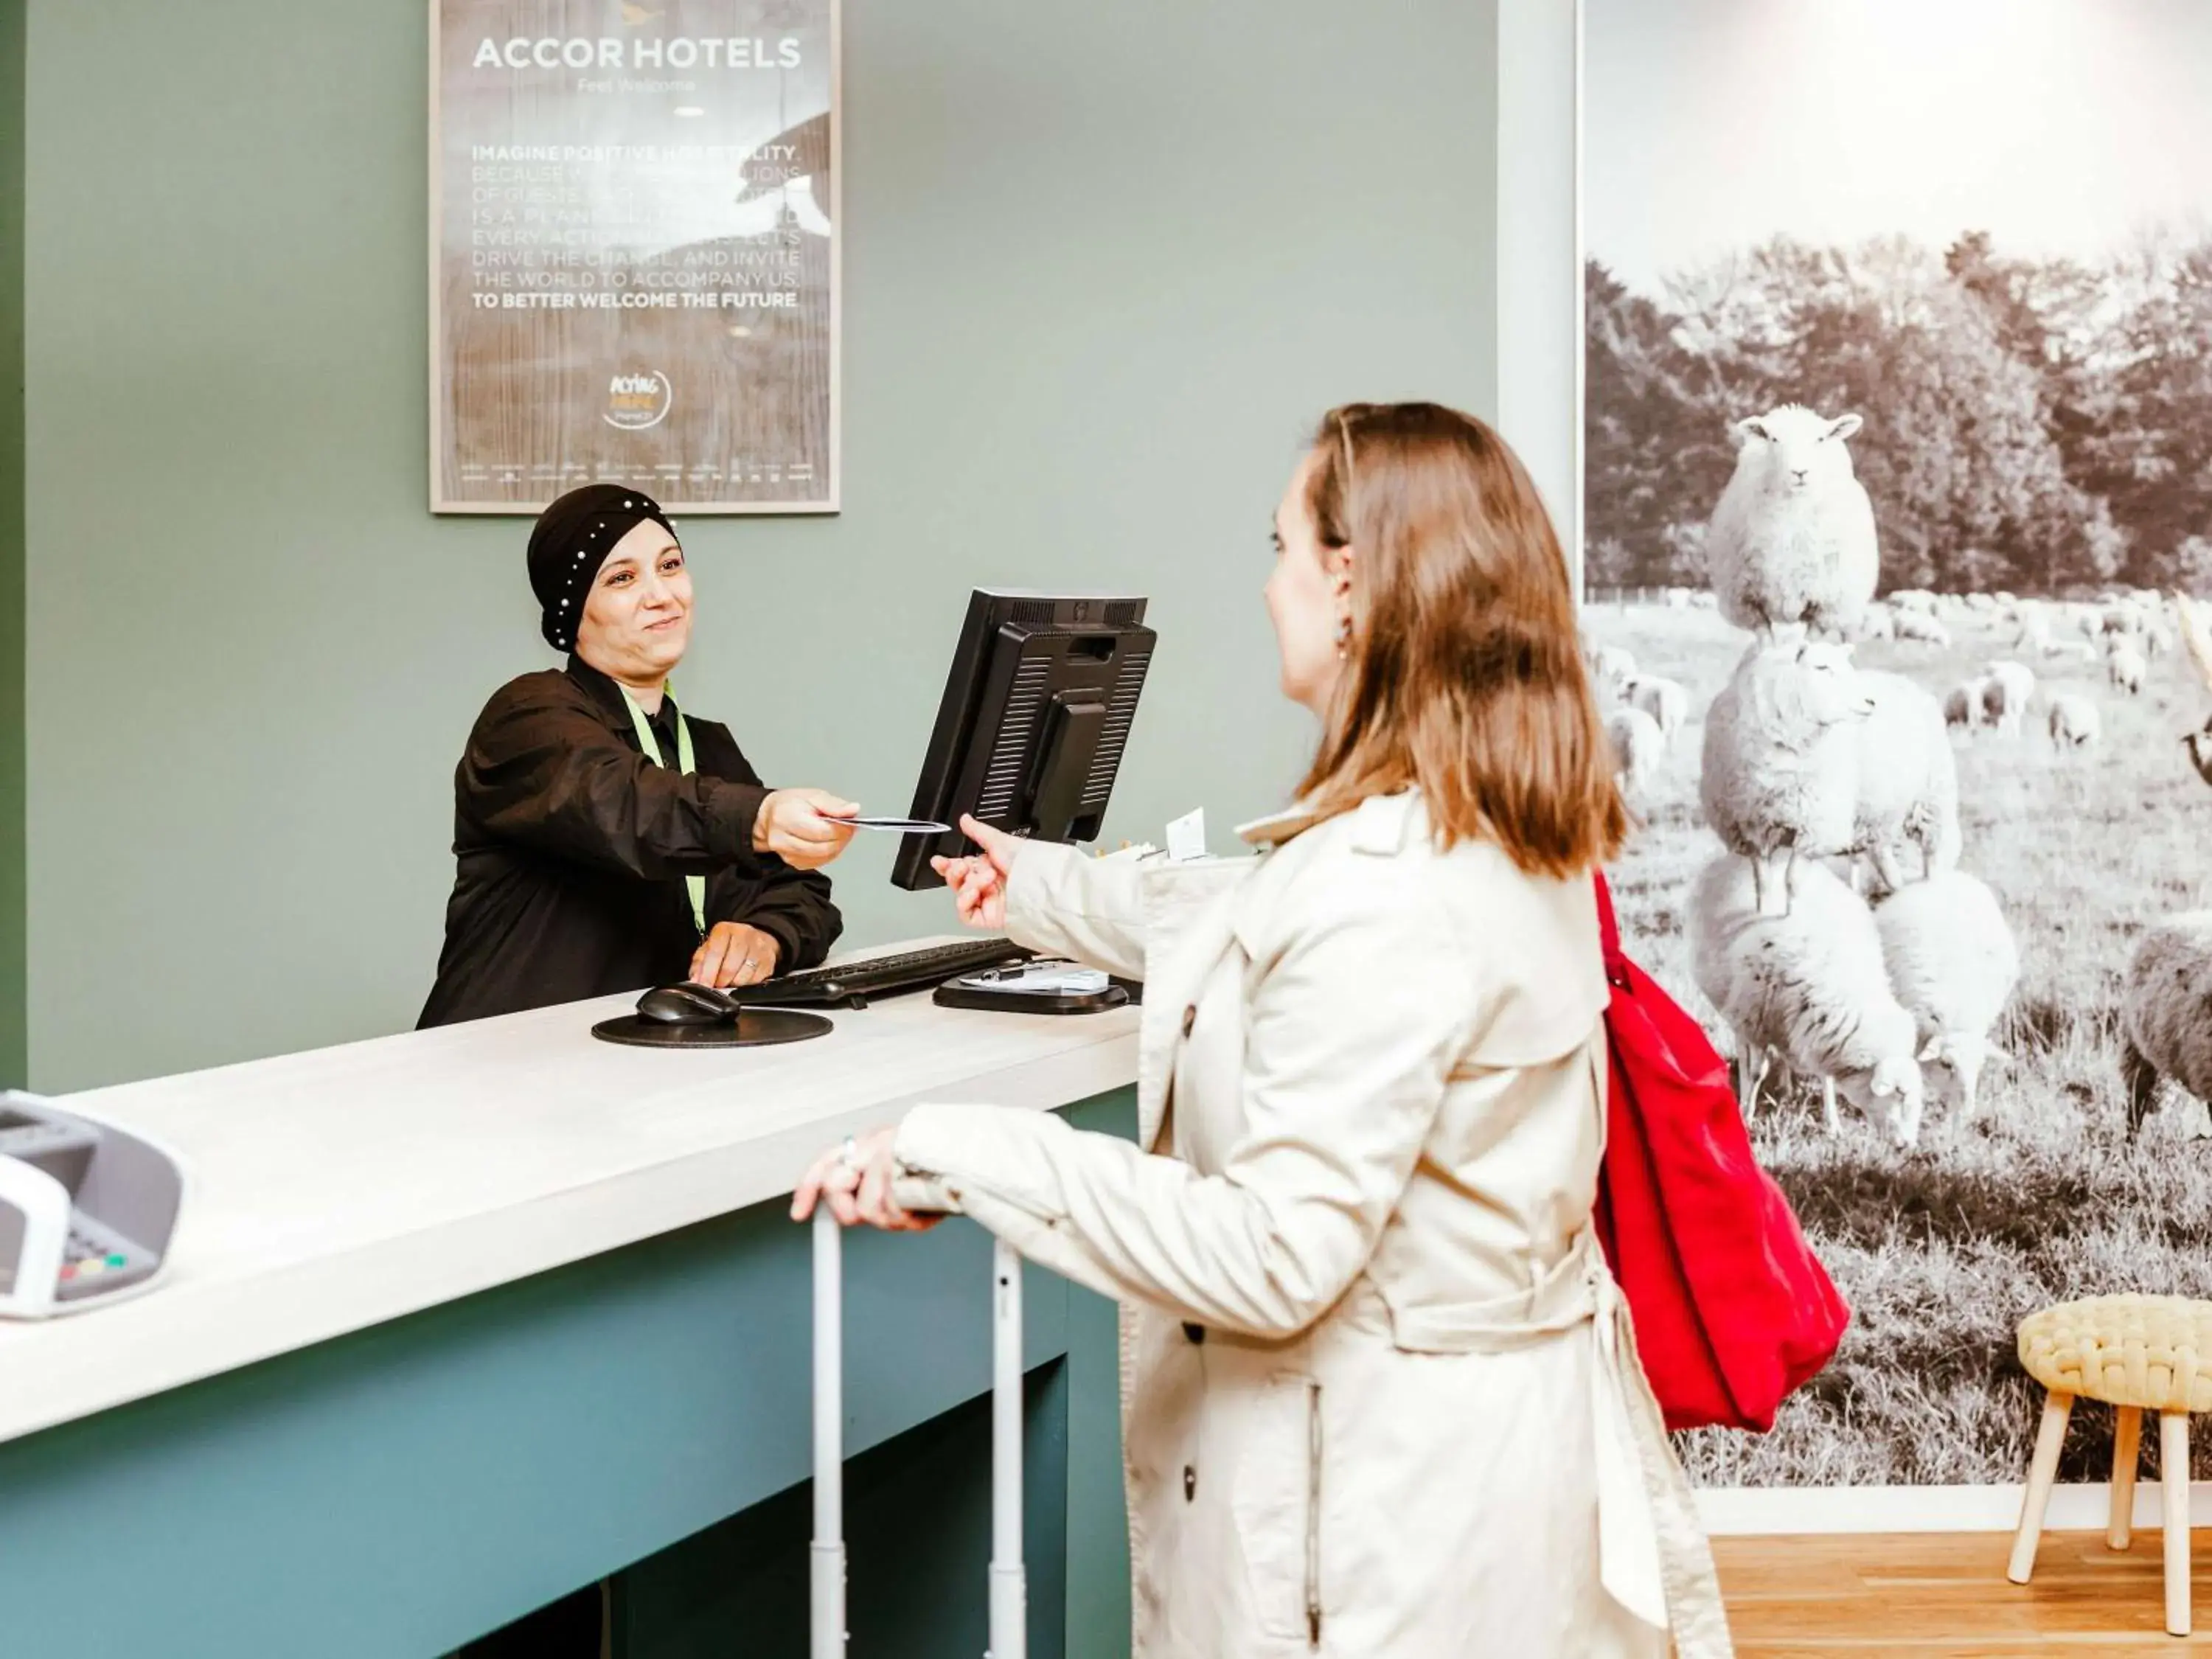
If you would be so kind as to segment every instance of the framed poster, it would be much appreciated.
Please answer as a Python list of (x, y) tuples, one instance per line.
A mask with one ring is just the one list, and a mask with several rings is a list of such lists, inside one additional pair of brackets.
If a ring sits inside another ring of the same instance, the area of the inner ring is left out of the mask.
[(592, 481), (634, 484), (685, 514), (836, 512), (839, 485), (838, 0), (430, 0), (430, 495), (433, 512), (532, 514), (563, 491)]

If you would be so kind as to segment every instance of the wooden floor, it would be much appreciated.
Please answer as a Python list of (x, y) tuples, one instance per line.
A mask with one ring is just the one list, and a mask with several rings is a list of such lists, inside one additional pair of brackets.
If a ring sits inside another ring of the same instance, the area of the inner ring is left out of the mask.
[(2154, 1529), (2136, 1532), (2129, 1552), (2110, 1552), (2101, 1534), (2051, 1532), (2044, 1535), (2032, 1583), (2015, 1587), (2004, 1577), (2011, 1537), (1999, 1534), (1865, 1535), (1715, 1539), (1714, 1547), (1740, 1659), (1838, 1659), (1838, 1656), (1923, 1656), (1935, 1659), (2133, 1659), (2212, 1652), (2212, 1532), (2199, 1530), (2193, 1540), (2193, 1635), (2186, 1639), (2164, 1634), (2160, 1534)]

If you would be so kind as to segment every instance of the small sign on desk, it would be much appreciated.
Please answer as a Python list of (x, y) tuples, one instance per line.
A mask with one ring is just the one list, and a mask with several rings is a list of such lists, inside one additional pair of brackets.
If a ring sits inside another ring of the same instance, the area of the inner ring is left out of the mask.
[(1207, 851), (1204, 811), (1200, 808), (1171, 822), (1166, 826), (1167, 854), (1170, 862), (1187, 862), (1203, 858)]

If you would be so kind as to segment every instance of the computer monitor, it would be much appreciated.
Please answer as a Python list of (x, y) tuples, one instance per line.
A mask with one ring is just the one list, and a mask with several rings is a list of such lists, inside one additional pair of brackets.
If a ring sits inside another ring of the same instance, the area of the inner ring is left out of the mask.
[[(963, 812), (1009, 833), (1051, 841), (1091, 841), (1098, 834), (1153, 650), (1156, 634), (1142, 624), (1147, 601), (1139, 597), (1056, 595), (978, 588), (971, 594), (915, 793), (911, 817), (955, 825)], [(912, 890), (943, 884), (928, 861), (974, 850), (956, 828), (947, 835), (913, 835), (903, 838), (891, 875), (895, 884)]]

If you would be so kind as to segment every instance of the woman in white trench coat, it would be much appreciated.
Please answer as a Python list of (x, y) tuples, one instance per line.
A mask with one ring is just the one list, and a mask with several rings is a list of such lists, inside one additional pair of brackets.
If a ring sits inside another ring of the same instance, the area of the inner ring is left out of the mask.
[(1603, 1135), (1603, 981), (1589, 869), (1615, 850), (1626, 826), (1602, 725), (1583, 666), (1566, 568), (1547, 518), (1519, 461), (1482, 422), (1432, 404), (1334, 410), (1276, 510), (1276, 566), (1266, 588), (1286, 692), (1321, 718), (1322, 741), (1293, 811), (1243, 832), (1266, 849), (1254, 859), (1175, 866), (1098, 860), (967, 825), (982, 854), (940, 864), (965, 921), (1144, 981), (1138, 1144), (1073, 1130), (1054, 1116), (963, 1104), (928, 1105), (820, 1160), (793, 1202), (896, 1230), (964, 1212), (1042, 1264), (1124, 1304), (1125, 1446), (1135, 1585), (1134, 1651), (1144, 1659), (1247, 1659), (1320, 1654), (1366, 1659), (1592, 1659), (1729, 1651), (1709, 1556), (1636, 1357), (1628, 1319), (1589, 1228)]

